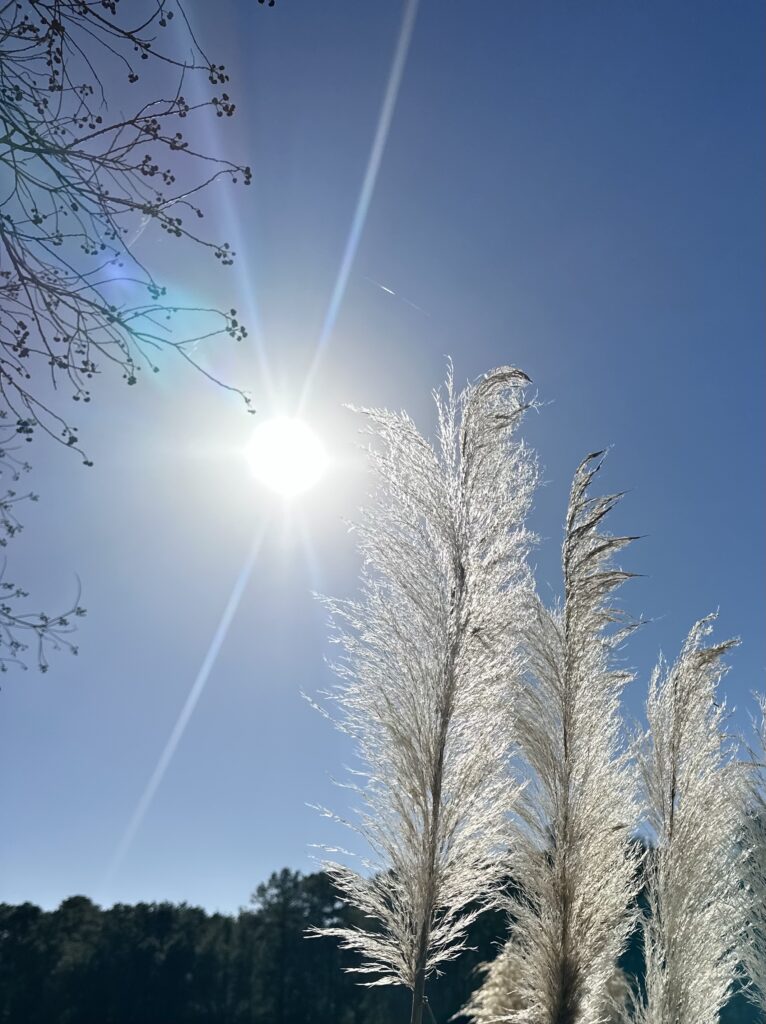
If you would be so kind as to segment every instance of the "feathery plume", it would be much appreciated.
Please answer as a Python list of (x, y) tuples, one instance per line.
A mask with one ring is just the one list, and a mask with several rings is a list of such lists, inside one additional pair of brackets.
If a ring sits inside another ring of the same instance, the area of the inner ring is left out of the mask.
[[(514, 946), (510, 943), (503, 948), (495, 959), (483, 968), (484, 982), (474, 993), (468, 1005), (455, 1019), (461, 1019), (466, 1015), (476, 1024), (494, 1024), (511, 1019), (524, 1019), (522, 1012), (527, 1008), (521, 998), (521, 972), (523, 965)], [(619, 967), (615, 966), (612, 976), (603, 994), (603, 1004), (597, 1019), (602, 1024), (622, 1024), (630, 990), (628, 978)]]
[(744, 837), (746, 849), (745, 868), (746, 926), (740, 953), (752, 985), (747, 991), (754, 1002), (766, 1013), (766, 695), (758, 698), (759, 710), (758, 731), (759, 739), (758, 750), (753, 753), (751, 764), (752, 771), (746, 791)]
[(412, 1023), (421, 1022), (426, 978), (464, 949), (465, 929), (477, 913), (476, 903), (491, 900), (507, 870), (509, 814), (519, 793), (508, 772), (510, 681), (521, 669), (520, 624), (531, 585), (527, 557), (532, 538), (524, 526), (536, 478), (535, 460), (513, 433), (526, 407), (523, 390), (530, 380), (518, 369), (500, 368), (456, 396), (450, 367), (445, 394), (437, 396), (438, 444), (430, 445), (406, 414), (365, 410), (375, 442), (370, 453), (379, 488), (357, 531), (364, 562), (361, 600), (330, 603), (343, 655), (337, 669), (341, 683), (327, 696), (339, 705), (339, 726), (354, 739), (361, 764), (358, 791), (364, 806), (353, 826), (374, 852), (364, 874), (338, 863), (326, 865), (343, 896), (372, 920), (369, 929), (328, 929), (345, 946), (363, 954), (359, 972), (378, 976), (368, 984), (403, 984), (413, 991)]
[(715, 615), (697, 622), (687, 637), (678, 660), (670, 668), (661, 660), (652, 676), (647, 706), (648, 727), (639, 757), (647, 819), (654, 841), (647, 863), (648, 913), (642, 921), (646, 967), (645, 992), (635, 1002), (633, 1020), (638, 1024), (715, 1024), (732, 988), (737, 969), (737, 946), (741, 930), (741, 859), (737, 842), (741, 821), (739, 788), (741, 776), (726, 750), (723, 735), (724, 707), (717, 703), (716, 689), (725, 670), (721, 658), (737, 641), (705, 646)]
[[(613, 590), (631, 575), (613, 566), (611, 558), (633, 538), (609, 536), (601, 531), (602, 523), (621, 495), (590, 497), (588, 488), (600, 466), (603, 452), (587, 456), (576, 472), (570, 496), (563, 549), (564, 607), (551, 611), (535, 598), (526, 640), (529, 669), (516, 701), (516, 740), (529, 782), (519, 805), (521, 832), (512, 871), (519, 888), (511, 905), (512, 933), (497, 969), (514, 988), (498, 1006), (497, 1020), (541, 1024), (587, 1024), (603, 1020), (617, 961), (635, 921), (638, 855), (630, 837), (637, 814), (633, 780), (623, 749), (619, 698), (630, 675), (613, 666), (615, 649), (629, 629), (609, 600)], [(475, 1024), (485, 1024), (480, 993), (467, 1010)], [(498, 981), (491, 971), (485, 985)]]

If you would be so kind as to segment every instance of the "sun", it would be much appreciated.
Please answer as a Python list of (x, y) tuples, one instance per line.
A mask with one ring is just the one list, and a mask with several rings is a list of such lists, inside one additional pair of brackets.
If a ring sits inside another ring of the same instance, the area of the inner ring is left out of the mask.
[(260, 482), (284, 497), (292, 497), (308, 490), (318, 482), (327, 468), (328, 458), (323, 444), (311, 428), (301, 420), (285, 416), (277, 416), (262, 423), (256, 428), (246, 449), (246, 454), (252, 473)]

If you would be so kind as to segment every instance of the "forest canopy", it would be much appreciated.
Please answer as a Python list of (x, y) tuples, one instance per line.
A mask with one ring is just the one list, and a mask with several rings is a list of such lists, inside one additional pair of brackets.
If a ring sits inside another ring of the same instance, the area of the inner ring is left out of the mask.
[[(0, 904), (0, 1020), (5, 1024), (253, 1024), (398, 1024), (408, 1011), (409, 994), (401, 988), (366, 989), (342, 969), (353, 966), (354, 955), (340, 951), (332, 938), (305, 939), (306, 928), (360, 924), (356, 912), (338, 901), (329, 878), (322, 872), (306, 875), (284, 868), (256, 888), (249, 907), (230, 917), (183, 904), (161, 903), (117, 904), (104, 910), (82, 895), (65, 899), (55, 911), (44, 911), (29, 902), (19, 905)], [(506, 936), (506, 918), (501, 911), (482, 913), (469, 929), (468, 950), (459, 960), (444, 965), (444, 975), (435, 980), (428, 995), (435, 1018), (444, 1022), (458, 1012), (482, 978), (478, 966), (492, 959)], [(722, 1015), (722, 1024), (756, 1024), (758, 1010), (741, 995), (735, 996)], [(635, 936), (622, 962), (628, 973), (641, 973), (640, 952)]]

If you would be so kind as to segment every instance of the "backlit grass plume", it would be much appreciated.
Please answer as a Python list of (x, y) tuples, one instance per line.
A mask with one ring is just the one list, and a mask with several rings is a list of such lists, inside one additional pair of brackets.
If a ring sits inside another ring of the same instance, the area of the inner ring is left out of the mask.
[(519, 638), (531, 583), (526, 559), (531, 539), (524, 526), (537, 474), (531, 452), (515, 438), (515, 429), (527, 405), (523, 393), (530, 380), (518, 369), (500, 368), (456, 396), (450, 374), (444, 395), (437, 396), (438, 434), (436, 445), (429, 443), (405, 413), (365, 410), (372, 436), (371, 461), (379, 486), (356, 531), (364, 560), (360, 600), (331, 603), (343, 654), (337, 667), (341, 683), (328, 695), (338, 706), (340, 727), (354, 739), (360, 763), (357, 790), (363, 805), (354, 827), (374, 851), (362, 874), (336, 863), (327, 866), (342, 895), (370, 919), (369, 928), (325, 930), (362, 955), (360, 971), (374, 977), (368, 984), (402, 984), (412, 990), (412, 1023), (422, 1021), (425, 979), (464, 948), (465, 929), (476, 914), (476, 904), (492, 898), (507, 869), (509, 814), (519, 793), (507, 770), (509, 738), (509, 689), (521, 669)]
[(725, 748), (723, 733), (724, 708), (717, 703), (717, 686), (723, 674), (722, 657), (737, 641), (705, 646), (715, 616), (700, 620), (690, 631), (677, 661), (670, 668), (661, 661), (652, 677), (647, 706), (648, 729), (639, 761), (642, 778), (647, 821), (654, 838), (646, 873), (649, 911), (642, 923), (646, 964), (645, 992), (634, 1008), (633, 1020), (638, 1024), (715, 1024), (729, 996), (737, 969), (737, 947), (741, 931), (741, 857), (738, 844), (741, 816), (739, 805), (741, 776)]
[[(624, 755), (619, 699), (629, 676), (614, 666), (615, 649), (626, 632), (611, 601), (612, 591), (631, 575), (613, 566), (612, 557), (632, 539), (602, 533), (603, 521), (619, 499), (619, 495), (591, 497), (588, 489), (601, 463), (601, 452), (588, 456), (576, 471), (570, 498), (563, 549), (564, 605), (552, 612), (536, 599), (527, 632), (528, 672), (516, 703), (516, 739), (529, 782), (520, 802), (521, 834), (512, 869), (519, 893), (511, 907), (513, 928), (498, 968), (489, 972), (484, 986), (494, 986), (496, 996), (489, 1000), (487, 991), (479, 991), (466, 1011), (477, 1024), (489, 1021), (488, 1010), (498, 1008), (497, 1020), (547, 1024), (603, 1021), (613, 990), (616, 965), (634, 922), (633, 904), (637, 883), (637, 855), (630, 835), (637, 817), (634, 780)], [(498, 989), (505, 983), (513, 989), (504, 994)]]
[(752, 984), (749, 994), (766, 1015), (766, 696), (759, 697), (759, 717), (758, 724), (759, 740), (758, 749), (753, 753), (749, 783), (745, 790), (745, 815), (744, 838), (746, 848), (745, 877), (746, 924), (741, 950), (741, 956)]
[[(507, 944), (494, 960), (483, 968), (484, 981), (474, 993), (468, 1007), (462, 1012), (476, 1024), (495, 1024), (502, 1021), (518, 1019), (526, 1019), (523, 1012), (526, 1008), (522, 994), (524, 988), (520, 972), (524, 966), (512, 944)], [(624, 972), (617, 965), (610, 980), (603, 993), (603, 1004), (597, 1019), (600, 1024), (623, 1024), (625, 1007), (629, 998), (630, 984)]]

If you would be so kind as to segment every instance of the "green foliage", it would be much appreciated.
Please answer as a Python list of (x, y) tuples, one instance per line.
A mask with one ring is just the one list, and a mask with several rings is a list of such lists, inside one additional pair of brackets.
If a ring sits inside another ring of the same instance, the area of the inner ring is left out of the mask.
[[(343, 969), (354, 965), (353, 955), (340, 951), (331, 938), (305, 938), (306, 928), (361, 924), (356, 912), (339, 901), (326, 874), (306, 875), (284, 869), (256, 888), (251, 906), (232, 918), (183, 904), (118, 904), (104, 911), (84, 896), (73, 896), (50, 913), (28, 903), (17, 906), (0, 904), (0, 1024), (399, 1024), (409, 1014), (408, 993), (398, 988), (363, 989)], [(506, 935), (504, 914), (487, 911), (472, 924), (468, 939), (470, 949), (457, 961), (445, 965), (444, 974), (433, 981), (429, 997), (435, 1020), (444, 1024), (464, 1005), (481, 978), (476, 967), (492, 959)], [(740, 997), (728, 1006), (721, 1024), (756, 1024), (758, 1012)], [(640, 966), (640, 951), (634, 942), (622, 967)]]
[[(305, 938), (306, 928), (360, 923), (356, 912), (339, 901), (326, 874), (319, 873), (306, 876), (284, 869), (256, 888), (251, 906), (232, 918), (185, 905), (159, 904), (118, 905), (103, 910), (81, 895), (72, 897), (51, 913), (27, 903), (20, 906), (0, 905), (0, 1021), (4, 1024), (394, 1024), (404, 1017), (406, 993), (363, 989), (342, 969), (354, 965), (353, 955), (341, 952), (332, 938)], [(433, 984), (432, 1004), (438, 1019), (443, 1021), (458, 1009), (476, 982), (475, 966), (494, 955), (493, 945), (504, 929), (501, 914), (485, 914), (474, 924), (469, 941), (475, 947)]]

